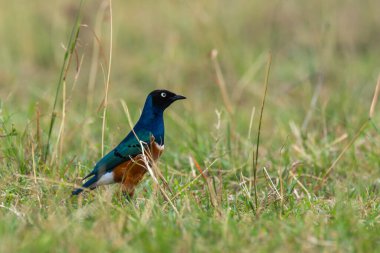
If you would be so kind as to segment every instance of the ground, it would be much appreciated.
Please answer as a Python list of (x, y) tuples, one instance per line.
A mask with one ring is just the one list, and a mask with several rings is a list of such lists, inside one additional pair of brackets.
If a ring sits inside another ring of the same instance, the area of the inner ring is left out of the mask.
[[(48, 2), (41, 0), (20, 2), (0, 0), (0, 187), (0, 252), (331, 252), (378, 252), (380, 248), (380, 164), (379, 107), (370, 110), (379, 73), (380, 1), (330, 1), (326, 0), (298, 1), (200, 1), (136, 1), (107, 0), (84, 1), (81, 8), (78, 1), (56, 0)], [(155, 88), (166, 88), (189, 98), (172, 105), (165, 113), (166, 136), (164, 153), (156, 167), (163, 177), (156, 182), (149, 174), (136, 191), (134, 198), (129, 201), (121, 194), (119, 185), (103, 187), (79, 197), (71, 197), (70, 192), (91, 169), (96, 161), (124, 138), (138, 118), (147, 94)], [(265, 105), (260, 119), (265, 86), (267, 90)], [(261, 124), (258, 154), (257, 149), (259, 123)]]

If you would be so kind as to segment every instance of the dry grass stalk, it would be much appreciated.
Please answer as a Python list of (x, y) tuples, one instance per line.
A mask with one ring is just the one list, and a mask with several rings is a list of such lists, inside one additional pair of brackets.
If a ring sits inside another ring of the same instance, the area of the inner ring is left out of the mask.
[(250, 140), (251, 139), (251, 135), (252, 129), (253, 121), (255, 114), (255, 109), (257, 108), (253, 107), (252, 108), (250, 119), (250, 121), (248, 133), (248, 138), (246, 139)]
[[(179, 215), (179, 213), (177, 209), (169, 197), (159, 183), (158, 179), (157, 179), (155, 171), (157, 171), (157, 166), (156, 164), (150, 156), (149, 158), (149, 152), (145, 152), (144, 144), (146, 144), (142, 141), (140, 141), (139, 140), (142, 151), (142, 153), (143, 161), (149, 173), (153, 179), (153, 180), (156, 184), (164, 198), (170, 204), (177, 215)], [(149, 161), (153, 161), (152, 167), (149, 162)]]
[[(70, 100), (67, 95), (66, 75), (62, 84), (62, 111), (61, 122), (55, 147), (50, 164), (52, 164), (54, 160), (55, 161), (59, 161), (59, 160), (62, 155), (64, 143), (65, 125), (66, 121), (66, 117), (68, 102)], [(80, 62), (77, 57), (77, 61), (76, 71), (71, 91), (72, 93), (76, 85), (78, 80), (82, 65), (84, 57), (85, 56), (82, 56)]]
[(41, 135), (41, 130), (40, 121), (41, 115), (39, 103), (37, 103), (36, 106), (36, 138), (39, 151), (41, 152), (42, 148)]
[(217, 57), (218, 55), (218, 51), (215, 49), (214, 48), (211, 52), (211, 59), (213, 63), (215, 69), (216, 75), (216, 82), (220, 90), (223, 100), (225, 106), (227, 110), (230, 115), (233, 115), (234, 111), (233, 112), (233, 107), (227, 92), (226, 83), (222, 73), (220, 65)]
[(278, 198), (278, 199), (282, 200), (283, 198), (282, 196), (278, 191), (271, 178), (265, 167), (263, 167), (263, 170), (265, 174), (266, 178), (270, 184), (270, 186), (275, 193), (277, 194)]
[(377, 81), (377, 83), (374, 94), (370, 109), (369, 114), (370, 119), (372, 119), (374, 115), (376, 105), (378, 101), (378, 97), (380, 92), (380, 74)]
[(198, 163), (194, 157), (192, 157), (194, 164), (197, 169), (203, 177), (207, 185), (209, 192), (211, 204), (215, 207), (219, 207), (217, 195), (214, 187), (212, 181), (212, 179), (205, 174)]
[[(65, 182), (61, 180), (54, 180), (52, 179), (34, 176), (24, 175), (16, 173), (15, 175), (16, 177), (25, 178), (35, 181), (35, 180), (57, 185), (62, 185), (67, 186), (71, 188), (78, 187), (78, 185), (71, 183)], [(88, 191), (90, 190), (86, 189), (84, 189)]]
[(311, 195), (307, 189), (298, 179), (294, 173), (290, 170), (289, 169), (289, 173), (293, 178), (296, 182), (302, 189), (306, 194), (308, 196), (308, 200), (312, 199), (311, 198)]
[[(136, 138), (140, 143), (140, 144), (142, 151), (142, 156), (144, 164), (157, 187), (158, 187), (165, 200), (170, 204), (178, 216), (180, 214), (179, 213), (177, 209), (165, 191), (161, 186), (158, 180), (156, 175), (158, 175), (162, 173), (156, 171), (160, 171), (159, 170), (156, 164), (156, 163), (153, 162), (152, 167), (149, 162), (150, 161), (154, 161), (153, 160), (150, 156), (149, 152), (146, 152), (144, 145), (145, 143), (139, 139), (133, 129), (132, 122), (128, 108), (124, 101), (121, 101), (123, 108), (128, 120), (131, 130), (134, 134)], [(167, 184), (165, 180), (163, 185)]]
[(104, 154), (104, 141), (105, 131), (106, 117), (108, 102), (108, 96), (110, 80), (111, 65), (112, 59), (112, 49), (113, 31), (112, 4), (112, 0), (109, 0), (110, 23), (110, 44), (109, 53), (108, 68), (106, 81), (105, 90), (104, 106), (103, 110), (102, 123), (102, 128), (101, 147), (101, 151), (102, 157)]
[(338, 156), (333, 162), (327, 170), (320, 183), (315, 187), (314, 192), (316, 192), (320, 190), (326, 182), (330, 174), (337, 164), (342, 158), (348, 149), (350, 148), (360, 135), (365, 129), (368, 126), (369, 120), (366, 120), (361, 126), (354, 136), (350, 141), (344, 148)]
[(22, 213), (16, 210), (16, 209), (14, 206), (13, 208), (9, 207), (6, 206), (1, 203), (0, 206), (0, 207), (5, 209), (16, 215), (17, 217), (23, 219), (24, 221), (25, 214)]
[(92, 33), (94, 37), (93, 43), (92, 54), (90, 69), (88, 85), (87, 92), (87, 110), (91, 110), (93, 103), (95, 84), (97, 79), (99, 55), (100, 55), (106, 65), (108, 65), (106, 56), (100, 39), (97, 33), (101, 33), (101, 24), (104, 19), (105, 11), (109, 4), (105, 1), (103, 1), (98, 10), (96, 14), (94, 30), (90, 27), (86, 25), (82, 25), (89, 29)]
[(314, 191), (316, 192), (320, 190), (325, 184), (326, 183), (329, 176), (336, 165), (342, 158), (346, 152), (354, 143), (360, 135), (366, 128), (371, 121), (373, 116), (374, 116), (375, 109), (380, 91), (380, 76), (379, 76), (376, 87), (371, 104), (369, 112), (369, 118), (363, 123), (362, 124), (359, 129), (354, 136), (350, 141), (344, 148), (342, 151), (327, 170), (320, 183), (315, 187)]
[(313, 114), (313, 113), (315, 110), (319, 95), (320, 95), (321, 89), (324, 79), (322, 74), (320, 72), (318, 75), (318, 79), (317, 84), (314, 91), (310, 104), (310, 106), (303, 123), (301, 129), (302, 132), (304, 132), (308, 126)]
[[(173, 201), (176, 198), (181, 194), (189, 187), (201, 177), (203, 177), (203, 174), (198, 174), (200, 175), (195, 176), (195, 178), (184, 186), (181, 190), (174, 195), (171, 200)], [(204, 171), (203, 169), (203, 173), (207, 173), (209, 169), (217, 160), (214, 160)], [(192, 158), (190, 155), (190, 159), (192, 160)], [(192, 163), (194, 164), (193, 160)]]
[(33, 171), (34, 183), (36, 192), (36, 196), (41, 210), (42, 206), (39, 194), (38, 186), (37, 182), (36, 169), (35, 152), (35, 150), (33, 142), (31, 142), (31, 147), (32, 163)]

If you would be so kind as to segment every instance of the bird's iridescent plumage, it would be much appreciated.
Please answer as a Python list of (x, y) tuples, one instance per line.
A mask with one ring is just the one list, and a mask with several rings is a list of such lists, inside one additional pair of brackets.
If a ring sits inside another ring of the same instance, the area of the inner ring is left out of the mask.
[(159, 146), (164, 146), (164, 136), (165, 134), (163, 112), (173, 102), (180, 99), (185, 99), (185, 97), (178, 95), (166, 90), (155, 90), (148, 95), (141, 116), (131, 132), (111, 151), (98, 161), (93, 170), (82, 180), (89, 179), (79, 188), (75, 189), (72, 193), (73, 195), (77, 195), (82, 192), (86, 188), (93, 189), (100, 185), (100, 182), (104, 182), (108, 183), (113, 181), (109, 177), (113, 175), (113, 170), (124, 163), (129, 161), (142, 153), (142, 144), (144, 148), (148, 148), (153, 137), (155, 143)]

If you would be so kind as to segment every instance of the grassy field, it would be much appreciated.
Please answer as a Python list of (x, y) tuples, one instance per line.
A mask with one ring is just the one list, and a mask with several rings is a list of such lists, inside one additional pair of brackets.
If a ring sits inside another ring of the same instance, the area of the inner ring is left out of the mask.
[[(380, 28), (379, 1), (329, 0), (295, 1), (194, 0), (190, 1), (129, 1), (113, 0), (111, 9), (108, 0), (85, 1), (81, 9), (77, 0), (0, 1), (0, 252), (342, 252), (380, 252), (380, 125), (379, 108), (375, 108), (369, 120), (370, 108), (380, 70)], [(128, 110), (133, 124), (138, 118), (147, 94), (155, 88), (166, 88), (189, 98), (168, 108), (165, 115), (166, 133), (165, 152), (157, 165), (170, 187), (147, 176), (130, 203), (122, 197), (118, 186), (103, 187), (77, 198), (70, 198), (71, 190), (102, 155), (116, 145), (130, 130), (127, 114)], [(264, 96), (266, 76), (269, 80), (261, 126), (257, 170), (254, 165), (261, 107)], [(52, 115), (54, 119), (46, 162), (44, 156), (48, 141)], [(79, 37), (68, 42), (70, 35), (79, 26)], [(81, 20), (75, 25), (78, 12)]]

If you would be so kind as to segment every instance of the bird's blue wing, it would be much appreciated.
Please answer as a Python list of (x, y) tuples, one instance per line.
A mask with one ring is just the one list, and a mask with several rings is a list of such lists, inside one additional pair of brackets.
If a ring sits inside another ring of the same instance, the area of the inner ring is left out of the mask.
[(127, 136), (119, 145), (106, 155), (102, 159), (98, 161), (94, 169), (86, 178), (95, 174), (98, 178), (105, 173), (113, 170), (117, 166), (122, 163), (129, 160), (135, 156), (142, 153), (141, 145), (139, 141), (146, 143), (150, 143), (151, 132), (142, 130), (135, 134), (131, 131)]
[(129, 160), (137, 155), (142, 154), (142, 148), (140, 142), (141, 141), (146, 145), (150, 143), (150, 139), (152, 135), (151, 132), (140, 129), (139, 131), (136, 131), (136, 136), (134, 132), (130, 132), (127, 136), (119, 145), (106, 155), (102, 159), (98, 161), (91, 173), (88, 174), (83, 180), (90, 178), (88, 181), (83, 184), (81, 188), (75, 189), (72, 193), (73, 195), (77, 195), (82, 192), (84, 188), (88, 188), (92, 189), (101, 176), (108, 172), (112, 171), (115, 167), (124, 162)]

